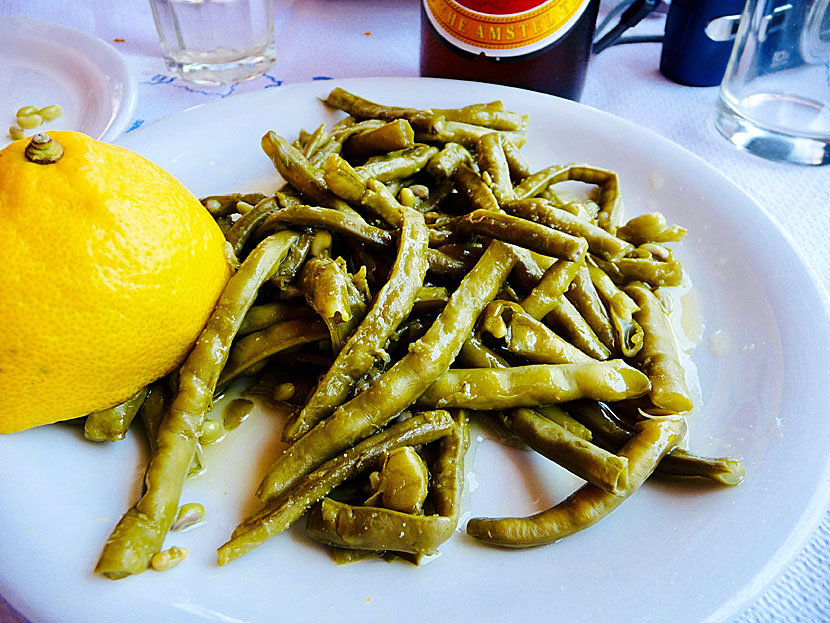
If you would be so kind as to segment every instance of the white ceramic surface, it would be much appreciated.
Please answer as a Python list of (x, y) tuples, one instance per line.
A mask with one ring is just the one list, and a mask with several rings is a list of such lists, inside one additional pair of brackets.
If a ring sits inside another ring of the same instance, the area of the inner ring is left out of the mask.
[[(804, 542), (828, 504), (830, 420), (824, 416), (830, 400), (830, 324), (827, 299), (788, 240), (756, 203), (704, 162), (666, 140), (622, 120), (569, 101), (497, 86), (423, 79), (362, 79), (286, 86), (189, 110), (124, 136), (120, 142), (168, 168), (198, 195), (276, 187), (270, 163), (259, 149), (259, 137), (270, 128), (292, 139), (297, 132), (340, 117), (317, 101), (336, 84), (383, 103), (446, 107), (501, 98), (509, 109), (531, 113), (530, 138), (525, 151), (534, 167), (581, 160), (619, 171), (627, 216), (658, 209), (690, 231), (678, 252), (694, 282), (705, 329), (696, 357), (704, 403), (690, 416), (690, 448), (703, 454), (742, 457), (749, 476), (739, 488), (718, 488), (699, 483), (651, 481), (603, 522), (558, 544), (521, 552), (481, 547), (459, 531), (431, 561), (419, 568), (400, 563), (370, 562), (337, 567), (323, 550), (306, 539), (299, 524), (233, 564), (218, 569), (214, 552), (244, 515), (257, 508), (252, 492), (278, 447), (279, 418), (263, 412), (248, 420), (218, 447), (207, 449), (208, 473), (188, 484), (182, 501), (200, 501), (207, 509), (209, 521), (197, 529), (170, 537), (168, 543), (190, 547), (191, 559), (166, 575), (150, 572), (114, 583), (91, 574), (101, 547), (121, 513), (136, 500), (143, 468), (143, 445), (136, 440), (101, 446), (83, 442), (77, 424), (56, 425), (0, 438), (0, 592), (35, 623), (83, 623), (100, 620), (141, 623), (315, 621), (355, 621), (378, 616), (402, 621), (445, 620), (513, 621), (542, 616), (562, 621), (619, 623), (729, 621), (769, 582)], [(534, 455), (505, 448), (478, 430), (470, 453), (466, 517), (530, 512), (562, 500), (579, 482)]]
[(81, 131), (95, 138), (110, 141), (120, 134), (129, 122), (135, 106), (136, 90), (134, 81), (123, 58), (112, 46), (94, 37), (60, 25), (13, 16), (0, 16), (0, 132), (0, 147), (10, 142), (7, 128), (16, 123), (15, 113), (23, 105), (45, 106), (58, 103), (63, 109), (63, 116), (42, 126), (43, 130), (59, 129)]

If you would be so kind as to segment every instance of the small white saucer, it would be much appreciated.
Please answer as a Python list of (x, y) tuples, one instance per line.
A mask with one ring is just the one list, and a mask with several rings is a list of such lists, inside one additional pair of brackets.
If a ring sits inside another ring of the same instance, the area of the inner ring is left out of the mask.
[(58, 103), (63, 109), (63, 115), (41, 127), (45, 130), (55, 129), (80, 131), (100, 140), (113, 140), (123, 131), (130, 120), (135, 106), (137, 92), (134, 80), (123, 58), (112, 46), (97, 38), (60, 25), (14, 16), (0, 16), (0, 98), (0, 148), (10, 141), (7, 128), (16, 123), (16, 111), (27, 104), (42, 107)]

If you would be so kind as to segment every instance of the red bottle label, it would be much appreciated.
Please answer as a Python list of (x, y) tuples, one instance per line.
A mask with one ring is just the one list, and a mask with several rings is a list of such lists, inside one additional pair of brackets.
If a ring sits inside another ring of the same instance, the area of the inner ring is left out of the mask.
[(426, 14), (436, 31), (448, 41), (462, 50), (476, 54), (483, 53), (488, 56), (503, 57), (524, 55), (546, 47), (563, 36), (579, 18), (587, 6), (590, 0), (423, 0)]

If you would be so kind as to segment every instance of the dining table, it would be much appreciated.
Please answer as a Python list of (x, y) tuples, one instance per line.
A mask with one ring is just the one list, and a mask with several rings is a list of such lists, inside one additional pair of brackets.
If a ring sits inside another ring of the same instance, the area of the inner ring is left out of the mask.
[[(102, 0), (70, 3), (53, 0), (4, 0), (0, 5), (0, 19), (23, 18), (64, 26), (95, 37), (113, 48), (124, 61), (133, 81), (133, 92), (121, 102), (119, 125), (106, 137), (113, 141), (188, 108), (298, 83), (362, 77), (419, 77), (421, 2), (417, 0), (274, 0), (277, 61), (265, 74), (245, 82), (216, 86), (195, 85), (170, 74), (164, 63), (148, 2), (114, 3)], [(661, 42), (655, 39), (663, 33), (667, 13), (665, 3), (626, 34), (644, 35), (647, 41), (612, 46), (591, 57), (580, 103), (626, 120), (675, 143), (707, 163), (749, 195), (776, 224), (799, 253), (826, 302), (830, 281), (830, 167), (792, 165), (763, 159), (735, 147), (718, 133), (713, 122), (719, 86), (695, 87), (677, 84), (660, 73)], [(772, 576), (753, 588), (740, 609), (729, 618), (737, 623), (820, 623), (830, 621), (830, 507), (817, 512), (795, 547), (784, 554)], [(26, 603), (13, 605), (0, 596), (0, 623), (39, 623), (27, 618)], [(600, 16), (608, 15), (617, 2), (602, 0)], [(816, 370), (820, 383), (830, 383), (830, 369)], [(828, 417), (827, 405), (817, 405), (816, 417)]]

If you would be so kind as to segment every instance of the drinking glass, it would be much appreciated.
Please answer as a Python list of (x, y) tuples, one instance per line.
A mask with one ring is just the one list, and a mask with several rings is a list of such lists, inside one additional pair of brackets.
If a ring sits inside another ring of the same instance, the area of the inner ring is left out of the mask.
[(830, 0), (748, 0), (740, 20), (735, 42), (721, 86), (716, 109), (715, 124), (719, 131), (734, 144), (754, 154), (773, 160), (798, 164), (819, 165), (830, 163)]
[(274, 34), (273, 0), (149, 0), (166, 64), (169, 71), (191, 82), (210, 85), (234, 83), (261, 75), (274, 64), (276, 57)]

